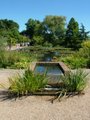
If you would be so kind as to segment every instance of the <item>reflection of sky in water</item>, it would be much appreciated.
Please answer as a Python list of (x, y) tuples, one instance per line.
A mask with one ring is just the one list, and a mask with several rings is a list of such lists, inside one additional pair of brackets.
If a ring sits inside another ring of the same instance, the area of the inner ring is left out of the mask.
[(58, 75), (62, 74), (62, 72), (59, 66), (60, 65), (51, 65), (53, 64), (49, 65), (45, 64), (47, 65), (42, 64), (44, 65), (36, 65), (35, 69), (35, 73), (45, 73), (46, 71), (47, 74), (51, 74)]
[(36, 66), (35, 71), (38, 72), (42, 73), (45, 72), (45, 67), (43, 66)]

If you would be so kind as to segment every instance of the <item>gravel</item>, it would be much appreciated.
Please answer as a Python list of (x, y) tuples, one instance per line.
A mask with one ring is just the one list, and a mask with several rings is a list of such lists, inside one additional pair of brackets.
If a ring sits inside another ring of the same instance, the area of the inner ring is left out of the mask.
[[(88, 85), (85, 91), (85, 95), (76, 96), (65, 99), (60, 102), (59, 103), (56, 99), (53, 104), (50, 101), (51, 98), (53, 98), (53, 96), (30, 96), (26, 97), (18, 98), (15, 100), (14, 98), (12, 99), (6, 97), (6, 93), (2, 91), (2, 88), (0, 91), (0, 120), (90, 120), (90, 86)], [(23, 70), (14, 70), (6, 69), (8, 70), (1, 69), (0, 72), (0, 83), (2, 83), (6, 84), (8, 81), (8, 77), (10, 77), (16, 75), (18, 72), (22, 74), (23, 72)], [(90, 68), (89, 70), (85, 70), (89, 73), (90, 73)]]

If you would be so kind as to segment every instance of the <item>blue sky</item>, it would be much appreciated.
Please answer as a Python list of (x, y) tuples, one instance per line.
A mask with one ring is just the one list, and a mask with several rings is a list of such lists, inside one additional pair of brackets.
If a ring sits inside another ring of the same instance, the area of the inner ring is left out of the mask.
[(20, 31), (24, 29), (25, 29), (25, 24), (28, 20), (30, 18), (37, 19), (41, 21), (45, 18), (46, 15), (59, 15), (66, 16), (67, 20), (67, 24), (71, 17), (74, 17), (79, 23), (79, 24), (83, 23), (87, 31), (90, 30), (90, 17), (89, 13), (90, 9), (90, 0), (0, 0), (0, 19), (11, 19), (15, 21), (19, 24), (20, 28)]

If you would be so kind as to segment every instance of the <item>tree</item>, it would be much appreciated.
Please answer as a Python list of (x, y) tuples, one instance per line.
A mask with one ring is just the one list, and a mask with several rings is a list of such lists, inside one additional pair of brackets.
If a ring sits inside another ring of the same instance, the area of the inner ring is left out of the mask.
[(44, 20), (43, 21), (43, 22), (38, 21), (40, 20), (29, 19), (27, 23), (25, 24), (26, 26), (26, 30), (22, 31), (21, 34), (29, 37), (31, 41), (31, 45), (39, 44), (39, 45), (41, 44), (42, 45), (46, 42), (53, 44), (53, 46), (58, 45), (60, 45), (61, 44), (65, 34), (64, 35), (65, 31), (65, 22), (66, 18), (63, 16), (46, 16)]
[(18, 30), (19, 29), (19, 25), (15, 22), (13, 20), (1, 19), (0, 22), (0, 29), (9, 30), (13, 28), (17, 29)]
[(81, 41), (79, 37), (79, 26), (77, 20), (76, 22), (74, 18), (71, 18), (68, 24), (66, 32), (65, 45), (65, 46), (70, 48), (77, 49), (80, 47), (81, 43)]
[(65, 24), (66, 18), (63, 16), (46, 16), (43, 22), (44, 28), (44, 34), (45, 40), (46, 40), (54, 45), (58, 45), (59, 43), (59, 46), (62, 42), (64, 36), (65, 30)]
[(89, 38), (88, 33), (89, 35), (90, 31), (86, 32), (85, 26), (82, 24), (81, 23), (80, 34), (80, 38), (83, 42), (83, 40), (87, 40)]
[[(30, 44), (33, 45), (38, 43), (43, 43), (42, 42), (43, 38), (42, 40), (42, 34), (41, 29), (42, 31), (41, 26), (42, 24), (39, 20), (29, 19), (27, 23), (25, 24), (26, 26), (26, 31), (23, 31), (21, 34), (29, 37), (31, 40)], [(40, 42), (40, 38), (41, 38), (41, 42)]]
[(40, 21), (31, 19), (30, 18), (26, 24), (25, 23), (26, 27), (26, 32), (25, 32), (27, 36), (29, 36), (30, 39), (33, 39), (33, 35), (34, 37), (35, 33), (36, 35), (40, 27), (40, 23), (41, 25)]
[(10, 49), (12, 45), (18, 42), (20, 38), (19, 29), (19, 25), (15, 22), (13, 20), (1, 19), (0, 22), (0, 37), (1, 37), (5, 38), (1, 40), (7, 39), (7, 43)]

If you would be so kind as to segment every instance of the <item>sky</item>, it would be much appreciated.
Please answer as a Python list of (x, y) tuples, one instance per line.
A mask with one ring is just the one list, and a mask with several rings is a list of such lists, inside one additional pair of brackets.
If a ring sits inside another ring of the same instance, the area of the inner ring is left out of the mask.
[(42, 21), (45, 17), (46, 15), (50, 15), (65, 16), (66, 18), (66, 22), (68, 23), (71, 17), (74, 17), (76, 21), (78, 21), (79, 24), (81, 24), (82, 22), (86, 29), (86, 31), (90, 31), (90, 17), (89, 13), (90, 9), (90, 0), (0, 0), (0, 19), (11, 19), (18, 23), (20, 27), (19, 31), (20, 30), (21, 31), (25, 29), (25, 24), (28, 20), (29, 18), (36, 19)]

